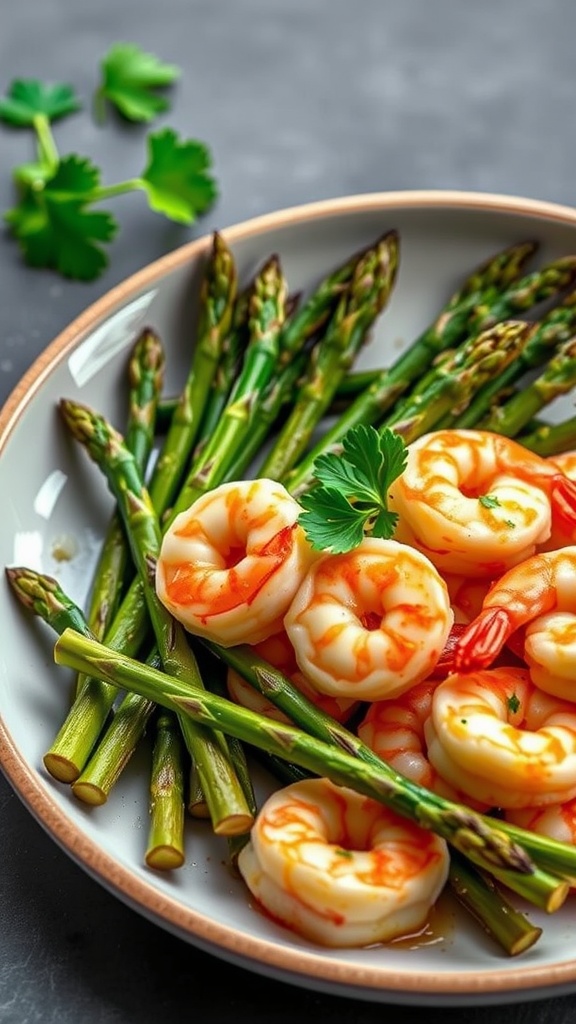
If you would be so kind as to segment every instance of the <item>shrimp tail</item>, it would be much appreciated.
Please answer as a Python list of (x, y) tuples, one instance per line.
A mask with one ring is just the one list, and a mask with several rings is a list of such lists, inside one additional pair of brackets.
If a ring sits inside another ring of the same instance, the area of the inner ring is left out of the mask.
[(444, 647), (436, 664), (430, 675), (431, 679), (443, 678), (455, 670), (454, 658), (457, 647), (460, 640), (467, 628), (466, 623), (454, 623), (452, 626)]
[(485, 609), (466, 627), (464, 632), (456, 643), (453, 655), (454, 671), (466, 672), (482, 670), (488, 667), (493, 663), (514, 629), (508, 611), (504, 608), (493, 607)]
[(552, 486), (551, 499), (555, 516), (561, 525), (569, 531), (573, 531), (576, 526), (576, 482), (561, 473), (554, 475), (552, 482)]

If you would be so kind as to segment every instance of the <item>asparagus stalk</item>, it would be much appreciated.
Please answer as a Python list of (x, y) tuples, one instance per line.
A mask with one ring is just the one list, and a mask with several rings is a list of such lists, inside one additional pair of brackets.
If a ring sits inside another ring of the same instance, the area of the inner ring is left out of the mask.
[(276, 369), (280, 350), (280, 334), (285, 318), (287, 287), (278, 258), (272, 255), (256, 278), (249, 309), (249, 339), (242, 367), (227, 405), (214, 431), (201, 452), (199, 459), (195, 460), (177, 503), (178, 511), (192, 503), (195, 499), (221, 481), (227, 462), (235, 447), (248, 432), (254, 407), (262, 390), (266, 386)]
[[(157, 404), (163, 387), (165, 358), (161, 341), (153, 330), (146, 328), (139, 335), (132, 350), (128, 365), (128, 415), (126, 433), (126, 443), (143, 475), (153, 446)], [(88, 625), (96, 637), (103, 638), (118, 607), (130, 555), (121, 519), (115, 510), (112, 516), (103, 543), (93, 577), (87, 616)], [(81, 677), (76, 681), (75, 693), (79, 692), (85, 681)]]
[(500, 292), (518, 279), (526, 263), (536, 250), (534, 242), (523, 242), (506, 249), (477, 267), (447, 302), (435, 320), (421, 333), (390, 367), (382, 370), (365, 390), (361, 392), (336, 422), (299, 462), (283, 482), (296, 493), (305, 489), (313, 478), (313, 465), (318, 455), (325, 451), (336, 450), (341, 439), (354, 425), (376, 423), (443, 352), (463, 342), (469, 335), (469, 325), (481, 302), (488, 296), (493, 303)]
[(281, 332), (280, 345), (279, 370), (287, 365), (295, 355), (301, 352), (306, 341), (315, 336), (323, 329), (341, 295), (351, 280), (358, 262), (364, 253), (359, 253), (352, 256), (325, 277), (298, 308), (289, 311)]
[(576, 290), (572, 290), (561, 305), (553, 308), (536, 323), (535, 330), (516, 361), (512, 364), (498, 377), (486, 383), (474, 397), (465, 411), (456, 417), (450, 417), (447, 426), (462, 428), (475, 427), (484, 416), (488, 415), (495, 401), (523, 376), (526, 371), (540, 367), (546, 362), (557, 347), (572, 338), (576, 330)]
[[(158, 516), (163, 516), (177, 490), (196, 438), (201, 416), (224, 342), (229, 330), (237, 288), (235, 264), (231, 253), (221, 237), (216, 233), (204, 273), (200, 293), (200, 310), (196, 345), (191, 366), (169, 429), (156, 462), (150, 483), (150, 496)], [(54, 777), (66, 782), (74, 781), (83, 769), (110, 712), (116, 696), (114, 689), (99, 680), (92, 679), (85, 681), (45, 757), (45, 765)], [(146, 637), (149, 628), (141, 579), (135, 577), (103, 638), (107, 644), (135, 655)]]
[(542, 303), (555, 299), (565, 290), (572, 286), (576, 278), (576, 256), (568, 255), (557, 259), (517, 281), (505, 290), (498, 292), (495, 298), (489, 295), (477, 306), (468, 327), (470, 333), (477, 333), (503, 320), (525, 313)]
[(499, 890), (489, 875), (473, 869), (469, 863), (457, 853), (453, 852), (451, 859), (450, 874), (450, 884), (458, 899), (491, 937), (495, 939), (510, 956), (516, 956), (532, 947), (542, 934), (542, 928), (535, 926), (523, 915), (516, 910)]
[(365, 761), (333, 743), (325, 743), (294, 726), (278, 723), (207, 691), (201, 691), (181, 680), (112, 651), (98, 641), (85, 637), (73, 630), (65, 630), (55, 644), (56, 663), (101, 676), (112, 684), (132, 690), (157, 701), (161, 705), (269, 752), (381, 802), (443, 838), (479, 868), (485, 870), (510, 889), (551, 913), (562, 905), (569, 891), (568, 883), (545, 872), (534, 863), (524, 848), (515, 843), (493, 823), (465, 807), (437, 797), (431, 800), (429, 792), (393, 772), (385, 764)]
[[(123, 443), (121, 436), (105, 419), (79, 403), (62, 399), (59, 408), (72, 436), (82, 444), (92, 459), (102, 470), (118, 505), (130, 544), (133, 559), (142, 582), (145, 601), (164, 668), (171, 675), (185, 679), (200, 689), (203, 685), (197, 663), (184, 630), (158, 600), (154, 584), (155, 565), (161, 542), (161, 529), (147, 490), (143, 485), (133, 458)], [(231, 834), (247, 831), (253, 819), (232, 766), (225, 737), (220, 733), (211, 731), (181, 718), (181, 724), (190, 754), (197, 765), (214, 829), (218, 834)]]
[(327, 326), (322, 342), (313, 349), (309, 364), (309, 370), (297, 393), (292, 410), (271, 451), (262, 464), (258, 475), (280, 480), (306, 448), (317, 424), (331, 403), (337, 386), (353, 363), (372, 326), (388, 302), (395, 283), (399, 257), (399, 240), (397, 232), (391, 230), (359, 259), (350, 282)]
[[(155, 709), (154, 702), (128, 692), (122, 698), (116, 707), (112, 720), (99, 739), (97, 744), (86, 765), (72, 784), (72, 792), (80, 800), (91, 805), (101, 805), (106, 802), (112, 789), (129, 762), (137, 746), (144, 734)], [(154, 650), (148, 663), (155, 667), (161, 667), (161, 662), (158, 652)]]
[(223, 347), (230, 331), (237, 290), (237, 276), (233, 255), (221, 235), (216, 232), (213, 237), (213, 244), (201, 284), (199, 321), (192, 363), (150, 482), (150, 495), (153, 506), (161, 516), (169, 506), (178, 490), (185, 469), (197, 438), (201, 420), (221, 357)]
[[(337, 387), (331, 410), (336, 407), (347, 408), (351, 398), (354, 398), (372, 384), (382, 370), (376, 369), (370, 370), (358, 370), (347, 373)], [(169, 424), (178, 403), (178, 397), (174, 395), (169, 395), (161, 398), (158, 403), (157, 412), (157, 421), (159, 432), (164, 432)], [(203, 419), (200, 431), (202, 435), (209, 432), (204, 429), (205, 420)]]
[(491, 413), (478, 423), (478, 428), (496, 432), (509, 437), (514, 437), (546, 406), (560, 396), (569, 393), (576, 384), (576, 338), (572, 338), (567, 342), (560, 345), (541, 374), (524, 388), (511, 396), (508, 400), (494, 407)]
[(308, 354), (303, 352), (284, 367), (280, 372), (278, 377), (269, 384), (260, 403), (255, 410), (250, 432), (241, 445), (237, 446), (221, 482), (242, 478), (257, 456), (282, 412), (290, 403), (303, 375)]
[(545, 458), (576, 449), (576, 416), (572, 416), (557, 424), (543, 424), (528, 432), (517, 436), (516, 440), (535, 453)]
[(171, 870), (182, 866), (185, 859), (184, 828), (185, 811), (184, 792), (184, 752), (182, 746), (182, 736), (176, 715), (168, 711), (158, 713), (152, 756), (152, 764), (150, 780), (150, 821), (148, 842), (145, 857), (146, 865), (159, 870)]
[(126, 431), (126, 445), (131, 452), (143, 476), (154, 444), (157, 405), (163, 388), (165, 368), (165, 353), (159, 336), (150, 328), (145, 328), (136, 339), (128, 365), (128, 413)]
[(230, 330), (223, 340), (221, 354), (207, 399), (197, 435), (198, 439), (192, 457), (197, 459), (208, 438), (212, 435), (227, 403), (239, 369), (248, 339), (248, 314), (252, 284), (238, 294), (235, 302)]
[(442, 363), (429, 386), (422, 392), (401, 402), (379, 427), (380, 431), (391, 428), (402, 436), (407, 445), (429, 430), (433, 429), (442, 417), (452, 409), (465, 407), (477, 389), (490, 379), (498, 375), (517, 358), (534, 327), (522, 321), (511, 321), (499, 323), (474, 336), (457, 350), (451, 359)]
[[(117, 695), (116, 689), (102, 681), (89, 678), (85, 681), (52, 745), (43, 758), (45, 767), (53, 777), (63, 782), (70, 783), (77, 779), (109, 714)], [(24, 567), (10, 567), (5, 570), (8, 582), (21, 604), (31, 612), (39, 616), (58, 633), (69, 627), (90, 635), (90, 629), (81, 609), (67, 597), (54, 579)], [(127, 614), (108, 642), (135, 656), (146, 636), (147, 622), (136, 605), (138, 620)]]
[[(152, 701), (129, 691), (124, 698), (89, 764), (73, 788), (76, 795), (90, 803), (100, 803), (104, 801), (128, 759), (125, 752), (127, 748), (131, 751), (140, 735), (132, 736), (134, 722), (139, 723), (143, 708), (145, 712), (144, 727), (155, 706)], [(508, 911), (506, 924), (498, 920), (502, 899), (479, 876), (475, 879), (476, 906), (472, 912), (508, 953), (518, 952), (520, 944), (525, 942), (526, 927), (524, 918), (516, 912)], [(239, 657), (238, 668), (246, 674), (246, 658), (252, 672), (251, 682), (264, 681), (259, 690), (274, 689), (284, 697), (283, 704), (287, 714), (309, 725), (310, 714), (316, 715), (317, 711), (290, 683), (274, 688), (266, 687), (267, 673), (271, 670), (261, 661), (262, 668), (253, 664), (251, 647), (228, 652), (233, 665)], [(67, 623), (71, 628), (82, 629), (83, 614), (65, 595), (57, 582), (47, 577), (37, 580), (38, 574), (26, 569), (26, 573), (35, 581), (35, 591), (39, 596), (33, 608), (45, 619), (48, 614), (48, 607), (52, 607), (64, 629)], [(273, 757), (256, 747), (250, 750), (283, 785), (293, 782), (310, 774), (281, 758)], [(232, 749), (232, 756), (241, 758), (240, 765), (235, 761), (238, 774), (255, 814), (256, 804), (241, 744), (236, 740), (237, 747)], [(235, 866), (238, 854), (246, 840), (246, 835), (228, 838), (231, 865)], [(467, 905), (457, 877), (453, 882), (451, 866), (450, 880), (461, 902)], [(334, 723), (324, 715), (327, 728), (323, 735), (329, 736)], [(293, 702), (295, 698), (299, 709), (294, 716)], [(202, 816), (195, 803), (194, 816)], [(97, 773), (96, 764), (101, 761), (102, 771)], [(213, 685), (215, 681), (214, 673), (209, 673)], [(549, 866), (552, 872), (556, 866), (554, 862)], [(124, 734), (125, 730), (130, 734), (127, 740)], [(201, 793), (201, 807), (205, 806)], [(540, 858), (545, 859), (545, 849)], [(360, 742), (354, 736), (353, 743)]]
[[(210, 641), (202, 639), (201, 643), (226, 664), (237, 672), (264, 697), (283, 711), (287, 717), (308, 733), (328, 744), (333, 744), (364, 761), (392, 774), (397, 774), (353, 733), (314, 704), (295, 687), (287, 676), (264, 660), (247, 644), (226, 649)], [(500, 820), (497, 827), (504, 831), (522, 845), (548, 870), (571, 880), (576, 870), (576, 848), (527, 832)], [(443, 800), (432, 793), (427, 793), (427, 800), (442, 805)], [(409, 789), (415, 784), (404, 780)], [(486, 824), (491, 825), (492, 819), (486, 816)]]

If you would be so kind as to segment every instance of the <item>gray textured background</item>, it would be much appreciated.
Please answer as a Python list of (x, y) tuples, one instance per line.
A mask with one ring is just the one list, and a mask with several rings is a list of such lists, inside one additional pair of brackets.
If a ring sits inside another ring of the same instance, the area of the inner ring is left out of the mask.
[[(573, 0), (354, 0), (163, 0), (155, 5), (137, 0), (0, 0), (0, 92), (17, 76), (70, 81), (87, 101), (96, 83), (98, 62), (113, 41), (130, 40), (183, 67), (170, 114), (163, 121), (210, 144), (222, 193), (219, 202), (194, 230), (181, 229), (148, 212), (141, 195), (116, 200), (113, 208), (122, 225), (106, 274), (95, 284), (82, 285), (24, 268), (14, 243), (0, 234), (0, 399), (4, 399), (36, 355), (83, 308), (131, 272), (189, 238), (277, 208), (323, 198), (388, 189), (453, 188), (518, 194), (571, 204), (576, 201), (576, 64), (574, 53), (576, 6)], [(321, 1014), (340, 1023), (371, 1024), (392, 1013), (404, 1022), (469, 1020), (470, 1024), (563, 1024), (574, 1019), (574, 997), (503, 1008), (457, 1010), (389, 1009), (291, 988), (215, 961), (152, 926), (111, 897), (64, 856), (32, 820), (4, 780), (0, 778), (0, 1024), (155, 1024), (158, 1020), (269, 1021), (283, 1024)], [(143, 166), (144, 129), (124, 129), (112, 119), (104, 132), (82, 114), (57, 126), (61, 152), (73, 149), (93, 157), (110, 181), (132, 175)], [(0, 209), (11, 205), (10, 167), (30, 157), (28, 134), (0, 130)], [(209, 966), (216, 975), (213, 986), (206, 976)]]

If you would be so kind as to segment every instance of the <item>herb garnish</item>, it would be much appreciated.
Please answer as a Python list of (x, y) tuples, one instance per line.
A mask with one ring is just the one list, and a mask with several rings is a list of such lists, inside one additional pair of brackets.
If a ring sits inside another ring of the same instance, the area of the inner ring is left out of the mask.
[[(37, 139), (36, 161), (18, 165), (13, 173), (18, 195), (18, 203), (3, 215), (30, 266), (53, 269), (65, 276), (87, 281), (95, 279), (109, 263), (103, 245), (112, 241), (118, 229), (118, 221), (107, 211), (93, 209), (96, 204), (131, 191), (143, 191), (152, 210), (180, 223), (189, 224), (212, 205), (218, 194), (217, 185), (211, 172), (212, 158), (206, 144), (194, 139), (182, 140), (172, 128), (165, 128), (147, 136), (147, 164), (139, 176), (111, 185), (102, 185), (100, 169), (88, 158), (74, 153), (60, 157), (51, 128), (53, 122), (80, 110), (82, 105), (71, 86), (64, 83), (47, 84), (35, 79), (13, 81), (6, 96), (0, 99), (0, 120), (13, 127), (33, 129)], [(166, 98), (156, 94), (156, 87), (170, 85), (179, 73), (177, 68), (165, 64), (131, 44), (118, 44), (109, 51), (102, 64), (103, 81), (96, 94), (99, 103), (110, 102), (128, 119), (138, 121), (147, 121), (169, 106)]]
[(327, 453), (318, 456), (314, 463), (314, 475), (319, 484), (299, 498), (303, 511), (298, 518), (313, 548), (333, 553), (344, 553), (359, 545), (365, 534), (386, 539), (393, 535), (398, 515), (388, 509), (387, 499), (389, 486), (405, 470), (407, 449), (400, 435), (387, 428), (380, 432), (371, 426), (359, 425), (348, 431), (341, 441), (341, 454)]

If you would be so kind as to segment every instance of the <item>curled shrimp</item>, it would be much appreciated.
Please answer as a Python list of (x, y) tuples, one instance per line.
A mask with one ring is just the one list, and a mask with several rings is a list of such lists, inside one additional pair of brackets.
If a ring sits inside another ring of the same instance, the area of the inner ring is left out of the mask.
[(403, 692), (430, 675), (442, 652), (454, 620), (445, 584), (431, 562), (419, 552), (392, 540), (365, 538), (359, 546), (348, 553), (323, 556), (312, 565), (297, 592), (283, 621), (300, 669), (319, 692), (359, 700), (379, 700)]
[(446, 429), (424, 435), (409, 446), (406, 468), (389, 489), (390, 507), (399, 514), (395, 537), (424, 552), (439, 569), (471, 577), (495, 578), (530, 555), (550, 536), (552, 520), (576, 523), (576, 484), (566, 478), (553, 464), (529, 451), (513, 440), (494, 433), (480, 430)]
[(444, 840), (403, 818), (373, 800), (321, 778), (297, 782), (273, 794), (263, 806), (252, 829), (249, 843), (240, 851), (238, 867), (250, 891), (275, 920), (315, 943), (330, 947), (363, 946), (412, 933), (424, 927), (430, 911), (446, 882), (450, 857)]
[[(433, 694), (438, 682), (433, 680), (425, 680), (395, 700), (376, 701), (370, 704), (364, 717), (356, 729), (359, 738), (398, 773), (445, 798), (458, 802), (468, 799), (469, 795), (463, 793), (447, 783), (431, 764), (428, 756), (425, 737), (425, 725), (431, 713)], [(487, 805), (474, 802), (474, 809), (486, 809)]]
[[(287, 676), (297, 689), (313, 703), (338, 721), (343, 722), (347, 720), (358, 705), (357, 701), (319, 693), (299, 669), (296, 660), (294, 650), (286, 632), (282, 631), (253, 646), (256, 653), (266, 661)], [(243, 706), (280, 721), (289, 721), (286, 715), (253, 687), (234, 669), (227, 669), (227, 688), (231, 698)]]
[(506, 667), (465, 674), (453, 673), (436, 687), (433, 694), (431, 714), (426, 723), (425, 732), (428, 755), (431, 763), (446, 781), (485, 805), (509, 808), (562, 802), (576, 797), (576, 706), (544, 693), (533, 684), (526, 668)]
[[(576, 798), (562, 803), (538, 807), (527, 807), (505, 811), (505, 819), (523, 829), (546, 836), (560, 842), (576, 845)], [(572, 885), (576, 885), (576, 880), (572, 879)]]
[[(572, 545), (576, 539), (576, 528), (563, 521), (553, 521), (551, 535), (543, 544), (539, 545), (538, 549), (542, 551), (557, 549), (564, 546)], [(546, 460), (572, 481), (576, 481), (576, 451), (570, 451), (549, 457)]]
[(534, 555), (507, 572), (491, 587), (483, 601), (481, 611), (470, 623), (456, 644), (453, 663), (458, 671), (471, 671), (488, 667), (517, 630), (523, 630), (524, 656), (533, 679), (540, 687), (557, 696), (573, 699), (576, 695), (572, 682), (576, 665), (576, 545)]
[(161, 602), (190, 631), (225, 646), (243, 643), (253, 644), (280, 630), (284, 614), (315, 555), (297, 521), (301, 508), (282, 485), (267, 479), (225, 483), (201, 497), (187, 510), (177, 515), (163, 537), (156, 573), (156, 589)]

